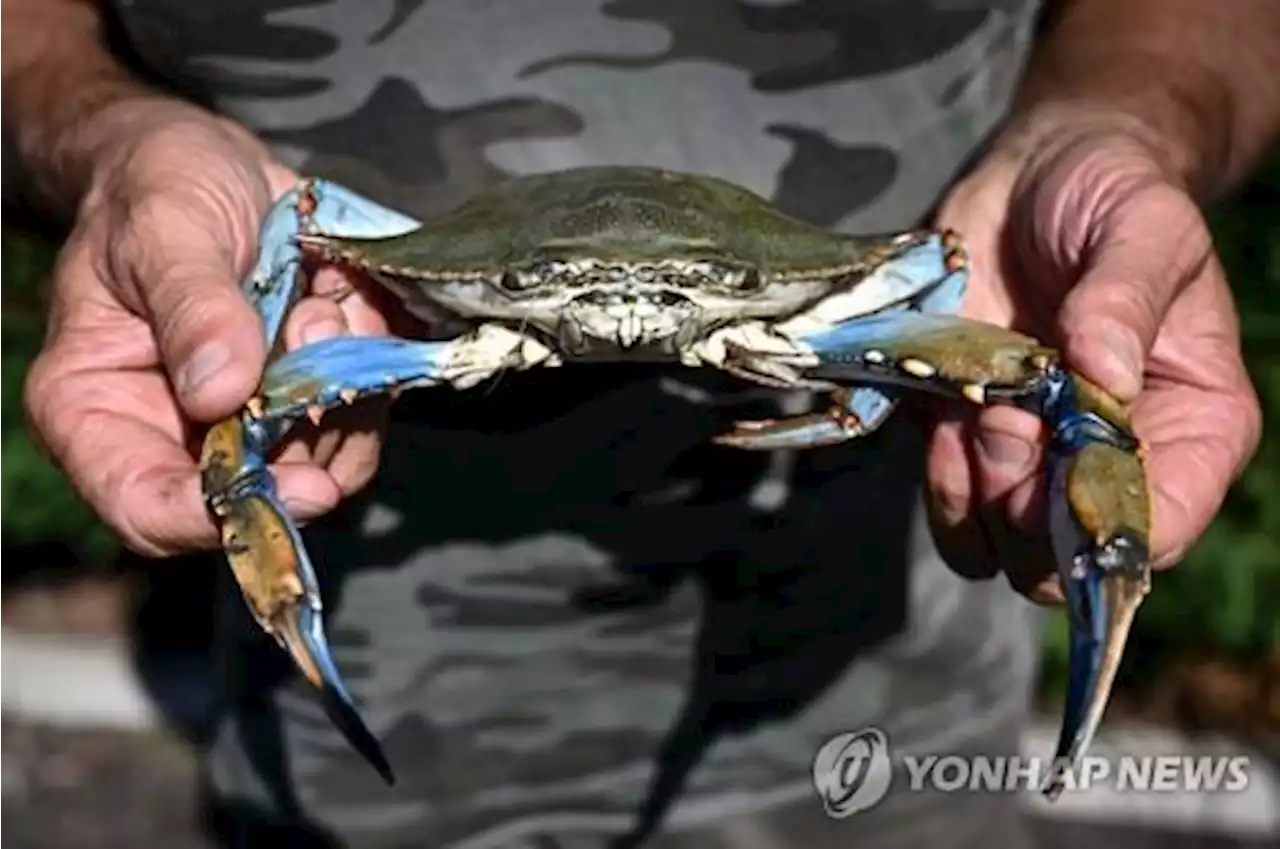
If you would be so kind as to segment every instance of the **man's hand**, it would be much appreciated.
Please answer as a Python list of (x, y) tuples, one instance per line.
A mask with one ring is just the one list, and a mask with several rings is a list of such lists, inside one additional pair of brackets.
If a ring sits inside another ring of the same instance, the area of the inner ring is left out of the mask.
[[(1034, 142), (1002, 145), (948, 197), (938, 223), (958, 230), (967, 240), (975, 272), (963, 311), (969, 316), (1027, 332), (1060, 349), (1066, 364), (1130, 404), (1134, 429), (1149, 448), (1148, 475), (1154, 498), (1152, 551), (1158, 567), (1174, 564), (1208, 526), (1227, 490), (1255, 450), (1260, 434), (1260, 409), (1241, 359), (1236, 315), (1229, 290), (1199, 209), (1146, 136), (1126, 120), (1094, 120), (1064, 112), (1059, 126), (1039, 126)], [(958, 571), (975, 578), (1005, 571), (1016, 588), (1039, 602), (1062, 598), (1048, 554), (1039, 422), (1019, 410), (990, 409), (968, 418), (945, 421), (935, 429), (930, 452), (931, 507), (939, 546)]]
[[(112, 155), (97, 166), (54, 274), (50, 327), (44, 350), (29, 373), (25, 401), (35, 431), (86, 499), (132, 549), (154, 556), (217, 544), (216, 533), (203, 505), (193, 451), (203, 430), (192, 426), (232, 414), (247, 400), (259, 382), (266, 354), (260, 322), (238, 285), (254, 258), (259, 223), (270, 205), (295, 179), (245, 130), (182, 104), (161, 102), (154, 106), (124, 105), (101, 120), (114, 122)], [(274, 467), (283, 500), (295, 516), (304, 520), (327, 510), (370, 478), (376, 463), (377, 435), (367, 427), (337, 433), (326, 421), (326, 436), (313, 445), (291, 444)], [(310, 298), (297, 305), (286, 331), (288, 347), (339, 333), (385, 333), (383, 321), (356, 296), (339, 305), (329, 298)], [(318, 290), (337, 282), (320, 274)]]

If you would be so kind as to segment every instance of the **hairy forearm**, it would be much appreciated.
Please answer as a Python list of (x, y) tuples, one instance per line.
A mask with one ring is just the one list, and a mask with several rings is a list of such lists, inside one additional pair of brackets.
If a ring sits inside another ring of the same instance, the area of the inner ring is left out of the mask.
[(107, 45), (100, 8), (94, 0), (4, 0), (2, 34), (3, 106), (4, 130), (21, 163), (25, 188), (60, 216), (72, 212), (95, 176), (121, 154), (126, 141), (158, 120), (170, 120), (177, 114), (204, 115), (200, 110), (154, 89), (137, 79), (112, 55)]
[(1102, 120), (1117, 113), (1131, 120), (1137, 134), (1145, 134), (1196, 195), (1208, 200), (1228, 189), (1245, 176), (1280, 133), (1280, 3), (1275, 0), (1062, 0), (1046, 38), (1034, 53), (1018, 97), (1011, 128), (1014, 133), (1034, 134), (1038, 125), (1050, 128), (1056, 115), (1079, 114), (1083, 123), (1094, 113)]

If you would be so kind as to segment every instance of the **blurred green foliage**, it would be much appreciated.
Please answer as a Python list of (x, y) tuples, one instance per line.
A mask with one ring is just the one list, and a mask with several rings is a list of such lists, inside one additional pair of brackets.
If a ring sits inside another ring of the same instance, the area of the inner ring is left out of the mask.
[(88, 565), (102, 565), (118, 551), (114, 538), (96, 519), (93, 513), (74, 493), (58, 469), (35, 446), (28, 433), (21, 404), (24, 375), (43, 342), (45, 308), (39, 297), (57, 245), (48, 238), (4, 227), (0, 271), (3, 275), (3, 309), (0, 313), (0, 340), (3, 404), (0, 410), (0, 449), (0, 482), (4, 508), (0, 515), (5, 548), (14, 551), (58, 541)]
[[(1262, 400), (1266, 425), (1259, 454), (1229, 497), (1221, 515), (1181, 566), (1157, 577), (1157, 586), (1138, 617), (1123, 677), (1131, 685), (1150, 681), (1173, 657), (1196, 649), (1239, 660), (1259, 659), (1280, 651), (1280, 453), (1274, 421), (1280, 413), (1280, 230), (1280, 156), (1249, 186), (1209, 215), (1240, 308), (1246, 360)], [(47, 239), (6, 229), (3, 238), (3, 416), (3, 536), (9, 550), (55, 541), (62, 541), (90, 568), (107, 563), (115, 553), (117, 545), (32, 442), (24, 426), (20, 403), (23, 374), (41, 344), (43, 308), (38, 294), (57, 246)], [(1065, 617), (1053, 616), (1045, 646), (1044, 686), (1049, 695), (1061, 690), (1065, 677), (1067, 646)]]

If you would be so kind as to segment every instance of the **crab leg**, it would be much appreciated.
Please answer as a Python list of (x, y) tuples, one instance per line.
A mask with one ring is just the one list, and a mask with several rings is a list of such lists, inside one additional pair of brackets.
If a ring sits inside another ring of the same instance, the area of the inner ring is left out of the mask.
[[(956, 237), (949, 234), (932, 234), (929, 238), (919, 239), (874, 271), (875, 281), (865, 280), (850, 291), (848, 304), (836, 298), (795, 320), (797, 334), (842, 323), (843, 313), (864, 309), (867, 289), (876, 290), (878, 300), (892, 304), (878, 314), (900, 320), (915, 314), (953, 314), (959, 310), (967, 285), (968, 267)], [(871, 433), (887, 420), (897, 403), (896, 392), (883, 385), (863, 386), (832, 391), (833, 404), (824, 412), (780, 420), (739, 422), (734, 430), (716, 440), (723, 444), (754, 450), (804, 449), (835, 444)], [(749, 379), (759, 379), (764, 375), (752, 374), (751, 363), (736, 364), (731, 358), (723, 363), (712, 361)], [(888, 237), (887, 245), (902, 237)]]
[(896, 398), (881, 389), (863, 386), (850, 389), (836, 389), (831, 394), (833, 403), (826, 411), (788, 418), (738, 422), (730, 433), (717, 437), (715, 441), (731, 446), (755, 450), (790, 450), (834, 445), (872, 432), (887, 420), (896, 405)]
[[(325, 637), (317, 579), (296, 526), (280, 502), (267, 463), (267, 453), (286, 430), (289, 417), (267, 409), (269, 403), (257, 398), (247, 412), (217, 423), (206, 436), (201, 454), (202, 486), (207, 503), (219, 527), (226, 555), (249, 608), (260, 626), (285, 647), (307, 679), (320, 689), (326, 710), (353, 745), (366, 756), (386, 781), (391, 781), (391, 771), (377, 743), (356, 714), (350, 694), (337, 671)], [(318, 230), (343, 232), (355, 236), (395, 235), (415, 228), (418, 222), (333, 184), (318, 180), (303, 182), (276, 203), (263, 223), (257, 261), (244, 282), (244, 293), (260, 314), (271, 360), (280, 357), (283, 324), (290, 308), (305, 292), (300, 273), (301, 254), (295, 237)], [(428, 352), (419, 352), (419, 371), (430, 363)]]
[[(1008, 330), (955, 316), (902, 311), (887, 312), (804, 333), (796, 332), (801, 323), (779, 325), (775, 331), (796, 343), (791, 365), (805, 380), (844, 385), (861, 382), (922, 390), (982, 404), (1010, 404), (1042, 416), (1049, 428), (1050, 537), (1067, 600), (1071, 629), (1069, 688), (1054, 770), (1044, 790), (1053, 799), (1061, 792), (1067, 771), (1075, 767), (1091, 742), (1103, 714), (1135, 612), (1150, 587), (1148, 541), (1151, 518), (1142, 447), (1132, 433), (1121, 405), (1097, 386), (1060, 366), (1054, 353), (1031, 338)], [(769, 423), (769, 436), (776, 442), (782, 432), (802, 439), (812, 433), (812, 423), (805, 421)], [(748, 422), (724, 439), (747, 449), (773, 447), (754, 437), (759, 431)], [(731, 347), (734, 368), (750, 371), (770, 353)], [(772, 369), (788, 358), (774, 355)]]

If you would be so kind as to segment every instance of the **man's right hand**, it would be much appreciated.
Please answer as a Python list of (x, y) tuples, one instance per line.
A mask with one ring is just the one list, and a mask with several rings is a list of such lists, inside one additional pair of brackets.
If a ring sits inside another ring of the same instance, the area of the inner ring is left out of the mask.
[[(36, 435), (65, 470), (79, 492), (132, 550), (157, 557), (217, 544), (216, 531), (204, 507), (194, 455), (205, 424), (234, 413), (252, 394), (261, 376), (266, 353), (260, 322), (238, 285), (255, 258), (259, 223), (271, 204), (296, 178), (243, 129), (178, 103), (171, 113), (123, 121), (111, 161), (98, 168), (55, 269), (49, 330), (42, 352), (29, 373), (24, 401)], [(344, 430), (330, 430), (309, 445), (295, 440), (273, 465), (282, 498), (296, 519), (312, 519), (370, 480), (376, 465), (379, 435), (365, 417)], [(387, 332), (382, 318), (356, 295), (338, 303), (322, 297), (308, 298), (296, 306), (285, 331), (288, 346), (344, 333), (370, 334)], [(317, 290), (339, 284), (320, 274)]]

